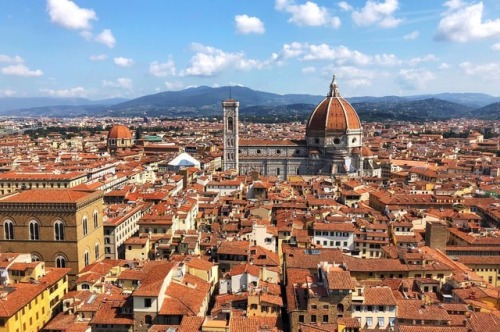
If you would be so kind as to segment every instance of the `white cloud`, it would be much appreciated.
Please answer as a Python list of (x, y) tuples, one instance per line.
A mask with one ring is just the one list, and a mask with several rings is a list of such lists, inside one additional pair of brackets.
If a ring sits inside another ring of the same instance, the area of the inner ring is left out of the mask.
[(378, 54), (373, 56), (374, 62), (375, 63), (382, 66), (396, 66), (401, 64), (403, 62), (399, 59), (398, 59), (396, 55), (392, 54)]
[(359, 11), (354, 11), (352, 14), (352, 18), (355, 24), (359, 26), (363, 26), (376, 25), (383, 28), (392, 28), (398, 26), (402, 21), (402, 19), (395, 18), (394, 15), (395, 11), (399, 8), (398, 0), (387, 0), (380, 2), (372, 0), (368, 0), (363, 8)]
[(325, 68), (324, 72), (333, 73), (339, 78), (342, 83), (353, 88), (366, 86), (370, 86), (373, 80), (376, 76), (374, 71), (372, 70), (359, 69), (359, 68), (351, 66), (346, 66), (334, 67), (330, 66)]
[(103, 61), (107, 59), (107, 55), (103, 54), (98, 54), (100, 55), (92, 55), (88, 58), (92, 61)]
[(471, 76), (479, 77), (481, 79), (485, 81), (491, 81), (500, 78), (500, 63), (490, 63), (475, 65), (469, 62), (462, 62), (459, 66), (463, 71), (466, 75)]
[(113, 81), (103, 80), (102, 85), (103, 83), (103, 87), (118, 88), (130, 90), (133, 88), (133, 83), (132, 79), (128, 78), (118, 78), (117, 80)]
[(183, 83), (179, 81), (171, 82), (166, 81), (164, 84), (165, 84), (165, 86), (166, 90), (171, 91), (177, 91), (183, 89), (184, 87)]
[(9, 56), (1, 54), (0, 55), (0, 62), (15, 63), (23, 63), (24, 61), (24, 59), (22, 57), (18, 56), (17, 55), (12, 57), (13, 56)]
[(251, 17), (247, 15), (236, 15), (235, 17), (236, 29), (238, 33), (243, 34), (252, 34), (250, 33), (263, 34), (265, 31), (264, 24), (259, 18), (255, 17)]
[(0, 94), (6, 97), (9, 97), (15, 95), (17, 92), (14, 90), (10, 89), (6, 89), (4, 90), (0, 90)]
[(80, 36), (82, 36), (85, 40), (89, 41), (91, 40), (93, 36), (92, 32), (88, 30), (85, 30), (80, 32)]
[(39, 69), (35, 70), (31, 70), (23, 64), (21, 63), (19, 64), (12, 65), (5, 67), (2, 68), (1, 71), (4, 75), (18, 76), (27, 77), (35, 77), (42, 76), (43, 72)]
[(95, 37), (95, 41), (104, 44), (110, 48), (112, 48), (115, 46), (116, 42), (116, 40), (111, 31), (112, 30), (106, 29), (99, 34)]
[(498, 43), (496, 43), (491, 46), (491, 49), (495, 51), (500, 51), (500, 42)]
[(66, 89), (61, 89), (57, 90), (53, 89), (40, 89), (40, 91), (54, 97), (86, 97), (87, 95), (87, 90), (82, 87), (74, 87), (76, 88)]
[(302, 73), (307, 74), (311, 73), (315, 73), (316, 71), (316, 67), (312, 66), (310, 66), (302, 68)]
[(344, 11), (349, 11), (353, 10), (353, 7), (345, 1), (342, 1), (338, 3), (339, 8)]
[(408, 61), (408, 64), (412, 66), (415, 66), (423, 62), (428, 62), (437, 61), (438, 59), (435, 55), (431, 54), (428, 54), (428, 55), (421, 57), (417, 57), (413, 58)]
[(474, 40), (497, 36), (500, 36), (500, 19), (490, 20), (483, 20), (483, 16), (484, 6), (482, 2), (475, 4), (471, 4), (458, 1), (449, 1), (444, 4), (448, 9), (443, 15), (438, 27), (438, 31), (436, 37), (439, 40), (447, 40), (461, 42), (466, 42), (470, 40)]
[(393, 54), (386, 54), (368, 55), (356, 50), (352, 50), (345, 46), (341, 45), (333, 47), (327, 44), (312, 44), (296, 42), (293, 42), (289, 44), (284, 44), (280, 53), (277, 57), (278, 61), (284, 60), (292, 58), (297, 58), (302, 61), (319, 61), (323, 60), (334, 61), (336, 65), (345, 65), (350, 64), (362, 66), (373, 64), (384, 66), (395, 66), (403, 63)]
[(327, 8), (318, 6), (317, 4), (311, 1), (307, 1), (306, 3), (298, 5), (292, 0), (276, 0), (275, 7), (277, 10), (284, 11), (292, 15), (288, 21), (288, 22), (293, 23), (299, 26), (325, 26), (335, 28), (340, 28), (341, 22), (339, 18), (330, 14)]
[(447, 63), (441, 63), (438, 68), (438, 69), (442, 70), (446, 70), (452, 67)]
[(155, 61), (150, 64), (149, 71), (153, 76), (160, 77), (174, 76), (176, 75), (176, 71), (175, 64), (173, 60), (169, 59), (166, 63), (161, 63), (157, 61)]
[(277, 57), (286, 59), (296, 57), (303, 54), (304, 52), (305, 46), (308, 44), (303, 44), (299, 42), (293, 42), (290, 44), (284, 44), (282, 48), (281, 54)]
[(52, 22), (62, 26), (69, 29), (91, 29), (91, 20), (97, 20), (97, 16), (94, 10), (90, 9), (81, 8), (77, 6), (74, 2), (67, 0), (47, 0), (47, 10), (50, 16)]
[(115, 57), (113, 60), (116, 65), (123, 67), (130, 67), (134, 64), (134, 60), (130, 58), (119, 57)]
[(419, 31), (415, 30), (410, 33), (403, 36), (403, 39), (406, 40), (413, 40), (417, 38), (418, 38), (419, 34), (420, 34)]
[(225, 52), (210, 46), (206, 46), (198, 43), (191, 44), (191, 49), (197, 53), (190, 58), (190, 66), (180, 72), (180, 76), (213, 76), (230, 67), (239, 70), (243, 70), (260, 69), (268, 65), (275, 60), (274, 56), (269, 60), (265, 61), (261, 61), (253, 59), (247, 59), (243, 52)]
[(426, 83), (431, 80), (435, 79), (435, 75), (430, 71), (422, 69), (415, 69), (401, 69), (398, 74), (397, 78), (400, 85), (402, 89), (407, 90), (420, 90), (424, 88)]
[(300, 60), (306, 61), (329, 60), (335, 61), (337, 64), (354, 63), (360, 65), (367, 65), (372, 61), (371, 57), (356, 50), (351, 50), (345, 46), (342, 45), (333, 47), (327, 44), (313, 44), (294, 42), (290, 44), (284, 44), (281, 51), (280, 58), (286, 59), (294, 57), (299, 57)]

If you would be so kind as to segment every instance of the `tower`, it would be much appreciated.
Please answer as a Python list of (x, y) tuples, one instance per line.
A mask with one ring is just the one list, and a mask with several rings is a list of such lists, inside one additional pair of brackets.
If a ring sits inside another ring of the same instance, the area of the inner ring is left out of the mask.
[(431, 248), (435, 249), (439, 249), (443, 251), (445, 250), (448, 239), (449, 234), (448, 233), (448, 227), (446, 223), (442, 221), (427, 221), (426, 225), (425, 238), (425, 245)]
[(224, 146), (223, 144), (224, 152), (224, 164), (223, 169), (226, 170), (233, 169), (239, 172), (239, 159), (238, 155), (239, 151), (238, 118), (238, 114), (239, 102), (234, 100), (230, 98), (222, 103), (223, 108), (224, 128)]

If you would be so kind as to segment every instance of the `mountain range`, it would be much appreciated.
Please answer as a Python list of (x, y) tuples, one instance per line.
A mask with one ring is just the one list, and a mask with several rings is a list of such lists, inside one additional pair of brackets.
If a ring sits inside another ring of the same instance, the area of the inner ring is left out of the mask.
[[(319, 95), (297, 94), (287, 94), (283, 95), (260, 91), (238, 86), (213, 88), (204, 86), (177, 91), (166, 91), (129, 100), (119, 98), (93, 101), (85, 98), (54, 98), (50, 97), (22, 98), (12, 97), (0, 98), (0, 116), (40, 116), (63, 117), (90, 116), (144, 116), (171, 117), (212, 117), (221, 115), (221, 101), (232, 97), (240, 102), (240, 114), (243, 119), (259, 121), (303, 120), (324, 97)], [(477, 93), (443, 93), (429, 95), (371, 97), (373, 96), (346, 98), (357, 111), (362, 120), (397, 120), (420, 121), (461, 117), (467, 117), (491, 119), (500, 119), (500, 97)]]

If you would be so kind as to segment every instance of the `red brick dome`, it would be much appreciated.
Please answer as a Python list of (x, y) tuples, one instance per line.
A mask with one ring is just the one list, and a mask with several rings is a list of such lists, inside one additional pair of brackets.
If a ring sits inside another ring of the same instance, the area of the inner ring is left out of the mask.
[(114, 125), (110, 130), (108, 134), (108, 139), (132, 139), (132, 134), (130, 130), (126, 126), (122, 125)]
[(311, 114), (308, 120), (306, 130), (307, 136), (328, 136), (337, 134), (350, 130), (361, 130), (361, 125), (359, 117), (354, 108), (343, 98), (340, 95), (334, 75), (331, 85), (330, 83), (330, 91), (325, 99), (321, 101)]

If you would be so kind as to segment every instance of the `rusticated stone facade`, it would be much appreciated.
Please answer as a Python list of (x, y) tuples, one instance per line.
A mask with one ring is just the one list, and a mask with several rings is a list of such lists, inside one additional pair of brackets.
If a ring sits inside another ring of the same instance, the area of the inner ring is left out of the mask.
[(1, 252), (28, 252), (32, 254), (33, 260), (40, 260), (45, 262), (47, 266), (67, 267), (71, 268), (70, 276), (74, 276), (85, 266), (103, 258), (104, 254), (103, 227), (102, 223), (103, 197), (103, 192), (89, 192), (69, 190), (45, 189), (41, 190), (28, 190), (6, 196), (0, 199), (0, 222), (2, 229), (0, 236)]

